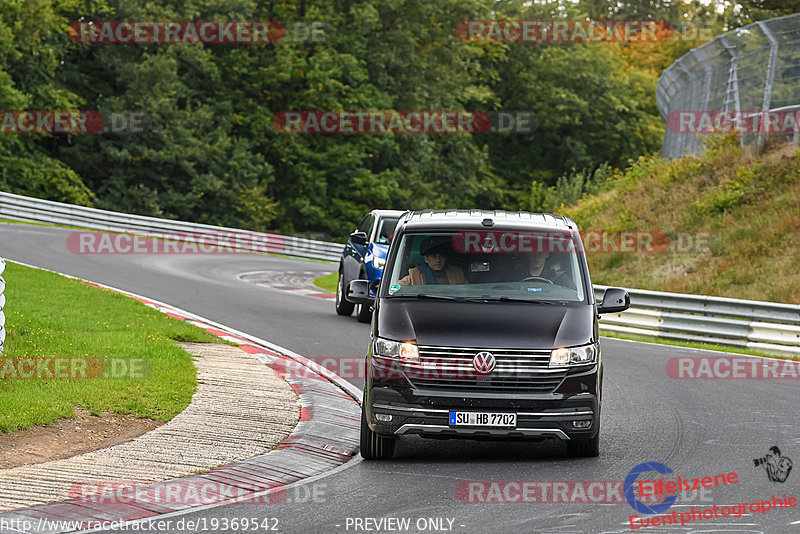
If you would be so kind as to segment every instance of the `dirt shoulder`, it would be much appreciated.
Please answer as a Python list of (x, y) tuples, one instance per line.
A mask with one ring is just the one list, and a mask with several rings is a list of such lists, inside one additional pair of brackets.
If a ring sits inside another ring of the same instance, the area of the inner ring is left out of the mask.
[[(182, 348), (193, 355), (197, 373), (197, 391), (188, 407), (168, 422), (146, 431), (140, 428), (136, 437), (124, 439), (133, 432), (129, 416), (110, 415), (91, 433), (82, 413), (78, 419), (62, 420), (47, 428), (30, 429), (27, 441), (20, 432), (16, 438), (17, 459), (26, 454), (59, 454), (46, 461), (30, 456), (17, 466), (0, 469), (0, 512), (60, 501), (68, 498), (77, 485), (95, 483), (135, 482), (145, 484), (181, 477), (269, 452), (289, 436), (299, 421), (298, 398), (293, 388), (272, 369), (240, 348), (228, 345), (203, 343), (179, 343)], [(89, 447), (89, 451), (64, 458), (69, 440), (74, 447)], [(113, 435), (118, 440), (114, 446), (104, 440)], [(15, 449), (6, 442), (3, 452)], [(57, 428), (68, 432), (59, 436)]]
[(58, 420), (48, 425), (41, 425), (21, 431), (0, 435), (0, 469), (4, 469), (41, 463), (52, 460), (61, 459), (127, 442), (163, 424), (163, 422), (112, 413), (103, 413), (99, 416), (90, 415), (89, 411), (73, 408), (75, 418)]

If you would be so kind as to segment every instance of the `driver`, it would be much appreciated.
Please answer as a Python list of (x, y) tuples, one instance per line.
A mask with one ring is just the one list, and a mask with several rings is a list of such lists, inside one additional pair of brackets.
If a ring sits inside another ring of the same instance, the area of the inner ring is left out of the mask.
[(446, 284), (451, 285), (467, 283), (463, 271), (458, 267), (447, 265), (449, 251), (446, 243), (439, 241), (429, 236), (420, 244), (420, 252), (424, 257), (425, 265), (410, 268), (407, 276), (396, 282), (401, 285), (425, 285)]
[(524, 276), (525, 281), (531, 278), (542, 278), (549, 282), (566, 287), (574, 288), (574, 284), (564, 270), (559, 268), (560, 266), (558, 262), (554, 262), (554, 264), (547, 266), (547, 262), (551, 255), (546, 252), (528, 253), (528, 263), (529, 267), (528, 271)]
[(525, 277), (544, 277), (543, 273), (546, 261), (550, 255), (545, 252), (540, 252), (538, 253), (533, 253), (528, 255), (529, 267), (529, 274)]

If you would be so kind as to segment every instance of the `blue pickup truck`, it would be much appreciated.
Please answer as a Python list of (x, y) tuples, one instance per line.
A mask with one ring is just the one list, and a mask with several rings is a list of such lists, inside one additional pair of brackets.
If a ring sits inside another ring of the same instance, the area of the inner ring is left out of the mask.
[[(338, 281), (335, 303), (337, 315), (350, 316), (356, 308), (356, 316), (359, 322), (370, 322), (372, 301), (382, 276), (386, 255), (398, 221), (404, 211), (390, 210), (373, 210), (363, 218), (356, 230), (352, 232), (343, 250), (338, 269)], [(363, 304), (354, 305), (344, 298), (344, 292), (350, 282), (359, 279), (369, 280), (370, 299)]]

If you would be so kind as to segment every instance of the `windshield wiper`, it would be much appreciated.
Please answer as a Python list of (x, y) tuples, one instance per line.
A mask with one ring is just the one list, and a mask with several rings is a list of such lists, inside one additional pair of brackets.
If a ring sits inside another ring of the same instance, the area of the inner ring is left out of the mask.
[(566, 301), (546, 300), (539, 300), (519, 298), (506, 296), (502, 296), (497, 299), (501, 302), (520, 302), (540, 304), (556, 305), (559, 304), (564, 305)]
[(486, 295), (483, 296), (467, 297), (463, 299), (470, 302), (515, 302), (536, 303), (551, 304), (562, 303), (562, 301), (536, 300), (504, 296), (497, 297)]
[(423, 299), (446, 300), (450, 300), (459, 301), (464, 300), (464, 298), (458, 297), (440, 295), (420, 294), (422, 293), (414, 295), (419, 299)]

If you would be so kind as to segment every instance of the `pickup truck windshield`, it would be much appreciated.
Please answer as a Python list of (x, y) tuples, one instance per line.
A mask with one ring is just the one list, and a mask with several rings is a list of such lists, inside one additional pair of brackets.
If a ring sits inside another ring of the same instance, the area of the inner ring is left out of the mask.
[(441, 233), (407, 233), (403, 235), (393, 262), (385, 279), (385, 297), (447, 298), (456, 300), (541, 301), (579, 302), (586, 298), (582, 270), (583, 246), (577, 233), (558, 231), (472, 231)]

